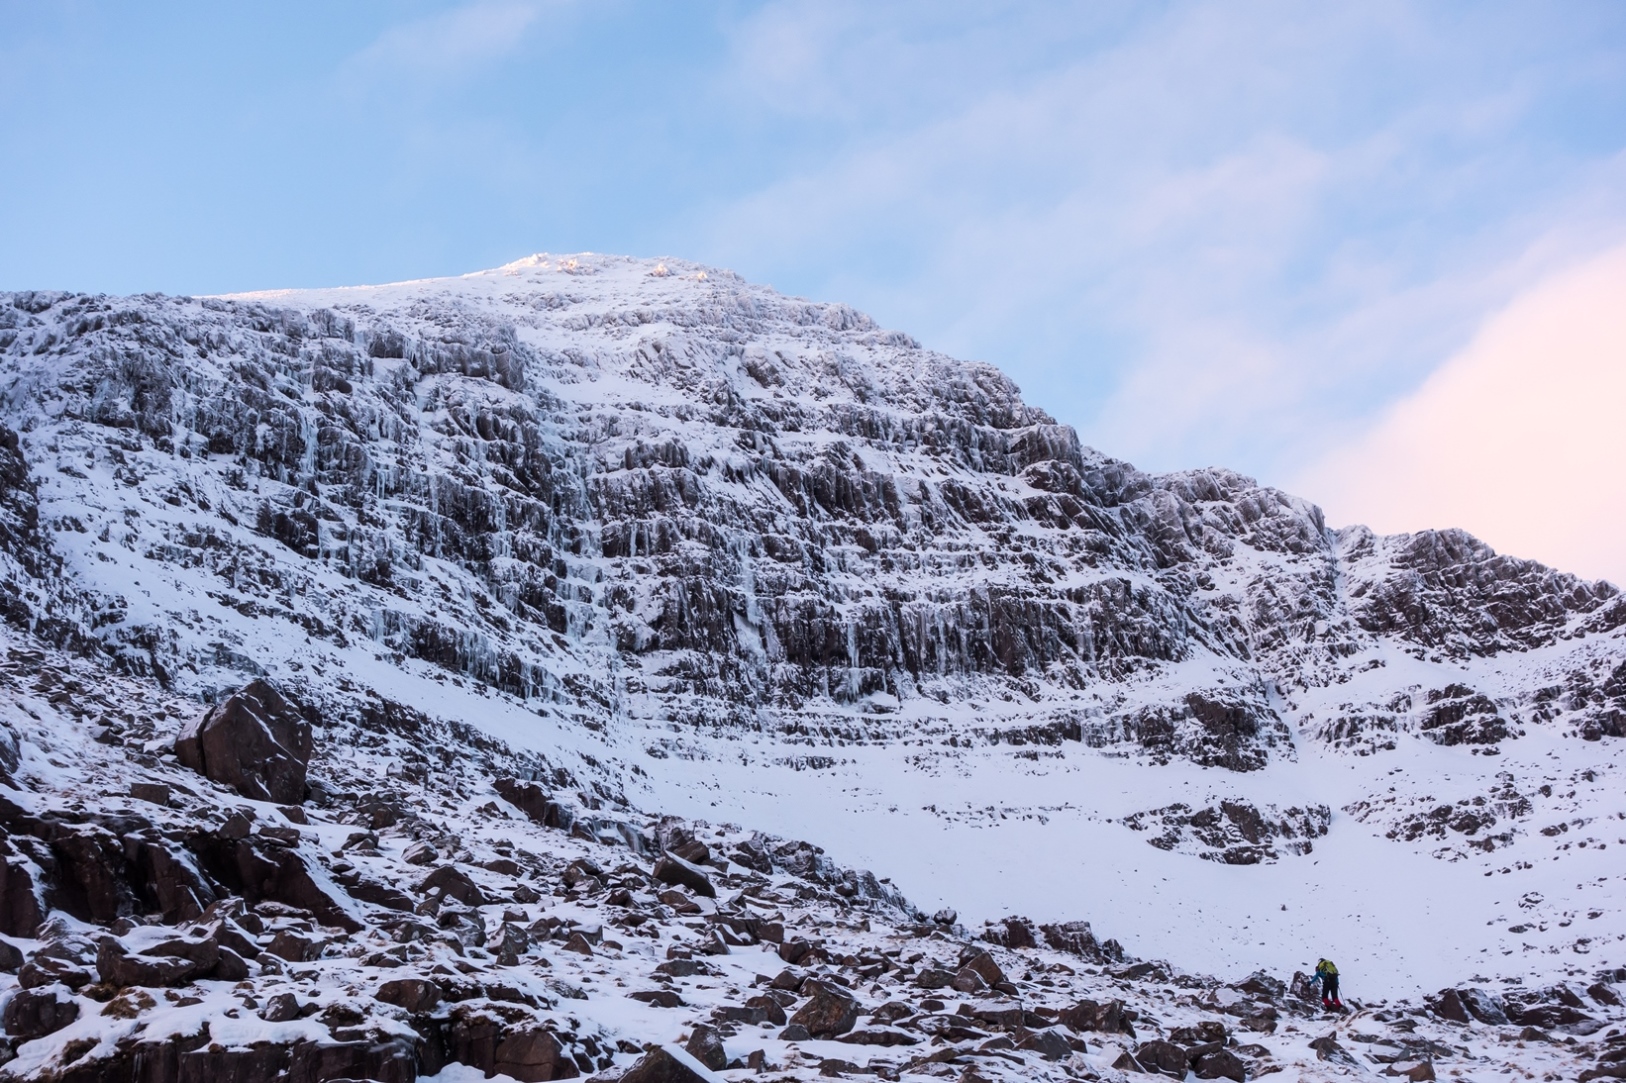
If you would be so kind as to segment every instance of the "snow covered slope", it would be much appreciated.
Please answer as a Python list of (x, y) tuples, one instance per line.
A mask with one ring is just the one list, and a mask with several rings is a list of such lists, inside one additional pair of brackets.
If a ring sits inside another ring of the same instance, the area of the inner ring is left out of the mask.
[(1042, 922), (1084, 918), (1135, 954), (1229, 977), (1332, 957), (1346, 962), (1350, 990), (1411, 993), (1480, 975), (1554, 977), (1626, 963), (1621, 756), (1626, 725), (1626, 602), (1615, 588), (1500, 555), (1456, 530), (1388, 538), (1327, 527), (1315, 506), (1221, 469), (1151, 476), (1085, 447), (990, 366), (942, 357), (842, 306), (807, 303), (696, 265), (595, 256), (538, 257), (458, 279), (220, 298), (0, 294), (0, 420), (19, 438), (0, 503), (7, 613), (48, 642), (104, 652), (126, 673), (206, 701), (263, 674), (317, 704), (373, 693), (549, 756), (605, 800), (803, 837), (888, 876), (917, 904), (952, 903), (972, 924), (1017, 912)]

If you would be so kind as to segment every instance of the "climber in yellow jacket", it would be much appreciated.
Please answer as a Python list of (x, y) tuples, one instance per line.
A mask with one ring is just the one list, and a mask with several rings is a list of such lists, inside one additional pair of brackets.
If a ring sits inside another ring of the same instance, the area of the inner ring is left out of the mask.
[(1318, 960), (1312, 980), (1312, 984), (1320, 984), (1323, 1005), (1325, 1009), (1343, 1008), (1339, 995), (1339, 976), (1337, 967), (1326, 958)]

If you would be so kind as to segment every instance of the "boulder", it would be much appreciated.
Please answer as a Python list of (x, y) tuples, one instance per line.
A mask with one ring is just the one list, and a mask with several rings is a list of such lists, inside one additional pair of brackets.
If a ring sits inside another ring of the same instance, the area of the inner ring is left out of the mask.
[(856, 999), (842, 987), (821, 981), (809, 980), (804, 986), (804, 992), (812, 991), (811, 998), (790, 1018), (790, 1024), (804, 1026), (812, 1038), (819, 1039), (833, 1038), (852, 1029), (858, 1018), (859, 1008)]
[(1514, 1011), (1508, 1013), (1513, 1023), (1523, 1027), (1533, 1027), (1549, 1030), (1560, 1027), (1596, 1022), (1593, 1017), (1567, 1004), (1545, 1004)]
[(196, 919), (215, 901), (215, 893), (199, 874), (189, 857), (171, 845), (155, 831), (144, 832), (124, 838), (124, 849), (131, 870), (142, 889), (140, 893), (151, 899), (166, 923), (173, 924)]
[(271, 995), (260, 1009), (260, 1017), (268, 1022), (285, 1022), (299, 1017), (301, 1007), (297, 996), (291, 992), (282, 992)]
[(1267, 1000), (1278, 1000), (1287, 994), (1287, 984), (1264, 970), (1257, 970), (1234, 987), (1242, 992), (1254, 997)]
[(455, 899), (467, 906), (476, 907), (487, 905), (489, 901), (477, 884), (455, 865), (442, 865), (418, 883), (416, 890), (421, 894), (438, 890), (445, 896)]
[(1188, 1054), (1185, 1048), (1168, 1041), (1154, 1040), (1140, 1045), (1134, 1052), (1134, 1058), (1146, 1071), (1159, 1073), (1178, 1079), (1184, 1079), (1188, 1069)]
[(512, 1004), (484, 1001), (455, 1004), (448, 1019), (444, 1033), (447, 1058), (481, 1071), (488, 1077), (501, 1072), (525, 1083), (576, 1077), (580, 1072), (553, 1032), (538, 1022), (528, 1009)]
[(1470, 1016), (1481, 1023), (1494, 1026), (1508, 1026), (1509, 1020), (1501, 1003), (1485, 990), (1477, 988), (1463, 988), (1455, 991), (1460, 1002)]
[(713, 1083), (715, 1077), (711, 1076), (708, 1069), (685, 1051), (662, 1046), (651, 1048), (620, 1077), (619, 1083)]
[(712, 1071), (721, 1071), (727, 1069), (728, 1059), (721, 1036), (715, 1028), (702, 1024), (697, 1024), (684, 1047), (686, 1052)]
[(1192, 1068), (1198, 1079), (1229, 1079), (1241, 1083), (1245, 1083), (1246, 1075), (1246, 1064), (1239, 1056), (1227, 1049), (1219, 1049), (1205, 1054), (1195, 1059)]
[(1112, 1000), (1102, 1003), (1084, 998), (1072, 1007), (1062, 1011), (1058, 1017), (1060, 1022), (1075, 1031), (1095, 1031), (1107, 1033), (1134, 1033), (1123, 1013), (1122, 1001)]
[(59, 982), (72, 990), (77, 991), (94, 980), (94, 976), (81, 963), (79, 959), (42, 949), (33, 958), (18, 968), (18, 985), (24, 989), (39, 988)]
[(1035, 948), (1038, 943), (1037, 935), (1033, 925), (1027, 918), (1018, 916), (1008, 916), (1000, 921), (986, 923), (981, 939), (1013, 949)]
[(776, 950), (781, 960), (794, 966), (804, 960), (815, 948), (814, 944), (804, 939), (794, 938), (790, 940), (781, 942)]
[(270, 900), (310, 912), (322, 924), (357, 932), (363, 927), (351, 913), (314, 880), (299, 851), (256, 835), (232, 839), (223, 831), (199, 840), (196, 844), (203, 867), (215, 880), (240, 895), (250, 904)]
[(171, 799), (171, 789), (167, 784), (152, 782), (133, 782), (130, 787), (130, 796), (134, 799), (165, 806), (169, 806)]
[(1018, 1048), (1038, 1052), (1046, 1061), (1058, 1061), (1066, 1058), (1073, 1052), (1072, 1048), (1064, 1038), (1051, 1029), (1042, 1029), (1029, 1034), (1018, 1043)]
[(708, 875), (698, 867), (670, 853), (665, 853), (656, 862), (653, 869), (654, 878), (663, 883), (682, 886), (698, 894), (713, 898), (716, 898), (716, 891)]
[(1444, 989), (1429, 1003), (1430, 1009), (1441, 1018), (1451, 1021), (1465, 1024), (1470, 1021), (1470, 1015), (1455, 989)]
[(920, 1039), (899, 1028), (882, 1026), (878, 1027), (857, 1027), (835, 1039), (845, 1044), (887, 1047), (916, 1045)]
[(1587, 993), (1595, 1002), (1608, 1006), (1621, 1006), (1622, 1000), (1618, 993), (1609, 985), (1603, 982), (1598, 982), (1588, 987)]
[(1326, 1061), (1350, 1067), (1360, 1067), (1359, 1062), (1345, 1049), (1339, 1044), (1334, 1035), (1330, 1034), (1309, 1042), (1309, 1047), (1315, 1051), (1319, 1060)]
[(418, 866), (431, 864), (440, 856), (438, 851), (429, 843), (421, 840), (414, 842), (405, 848), (402, 857), (407, 864)]
[(575, 820), (569, 810), (554, 799), (536, 783), (521, 781), (511, 778), (499, 778), (492, 784), (496, 792), (506, 801), (522, 811), (531, 821), (546, 827), (569, 830)]
[(314, 960), (320, 956), (323, 944), (315, 938), (302, 935), (289, 929), (278, 930), (265, 950), (268, 954), (276, 956), (289, 962), (302, 963)]
[(310, 724), (303, 715), (267, 682), (258, 679), (207, 711), (181, 731), (174, 748), (178, 759), (185, 766), (217, 782), (230, 786), (245, 797), (290, 805), (302, 804), (306, 795), (306, 775), (313, 748)]
[(5, 1033), (23, 1043), (55, 1032), (74, 1022), (80, 1014), (79, 1004), (66, 994), (66, 990), (56, 986), (41, 988), (20, 990), (6, 1004), (3, 1015)]
[(416, 1077), (416, 1059), (412, 1043), (402, 1039), (339, 1041), (298, 1040), (284, 1043), (261, 1042), (230, 1048), (208, 1042), (206, 1029), (201, 1035), (176, 1035), (161, 1041), (120, 1042), (109, 1056), (81, 1059), (51, 1075), (55, 1083), (102, 1083), (113, 1080), (234, 1082), (276, 1080), (291, 1083), (319, 1083), (343, 1080), (365, 1080), (371, 1083), (411, 1083)]
[(992, 987), (1006, 981), (1006, 975), (987, 951), (978, 951), (965, 958), (962, 962), (962, 969), (969, 969), (977, 973), (988, 986)]
[(209, 958), (207, 967), (194, 959), (172, 954), (132, 953), (117, 939), (108, 936), (99, 945), (96, 962), (99, 977), (104, 983), (119, 988), (133, 986), (160, 988), (184, 984), (209, 972), (217, 961), (218, 954)]
[(376, 1000), (400, 1007), (413, 1014), (431, 1013), (440, 1003), (443, 995), (440, 986), (432, 980), (419, 978), (404, 978), (389, 981), (382, 984), (374, 995)]
[(491, 1072), (518, 1080), (522, 1083), (532, 1083), (576, 1077), (579, 1073), (573, 1060), (564, 1049), (555, 1034), (544, 1027), (534, 1025), (508, 1031), (495, 1047)]
[(950, 984), (958, 992), (969, 994), (976, 994), (988, 990), (988, 984), (978, 971), (968, 966), (960, 969), (954, 976)]

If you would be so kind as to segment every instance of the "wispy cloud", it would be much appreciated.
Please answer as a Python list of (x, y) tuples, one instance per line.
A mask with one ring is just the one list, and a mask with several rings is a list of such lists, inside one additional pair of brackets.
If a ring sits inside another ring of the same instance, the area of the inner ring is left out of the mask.
[(519, 49), (527, 32), (549, 8), (561, 5), (540, 0), (485, 0), (392, 26), (347, 60), (342, 71), (352, 79), (442, 79), (460, 76)]
[[(1626, 236), (1626, 199), (1600, 156), (1554, 146), (1547, 113), (1600, 78), (1619, 99), (1619, 76), (1557, 69), (1578, 43), (1514, 8), (1484, 14), (1395, 3), (1310, 7), (1262, 2), (1113, 11), (1081, 23), (1070, 8), (1035, 5), (987, 25), (976, 11), (956, 7), (913, 28), (894, 11), (793, 3), (770, 5), (736, 36), (735, 90), (790, 121), (842, 126), (823, 159), (719, 207), (708, 221), (711, 255), (827, 295), (857, 299), (943, 348), (1003, 363), (1094, 443), (1160, 466), (1229, 461), (1280, 478), (1331, 432), (1352, 430), (1461, 346), (1481, 316), (1553, 266)], [(847, 127), (873, 101), (879, 122)]]
[(1502, 550), (1626, 584), (1626, 443), (1626, 256), (1623, 246), (1554, 275), (1525, 292), (1484, 324), (1472, 341), (1412, 393), (1390, 407), (1369, 430), (1345, 441), (1298, 473), (1293, 481), (1323, 500), (1337, 523), (1366, 522), (1383, 531), (1410, 531), (1449, 524), (1469, 528)]

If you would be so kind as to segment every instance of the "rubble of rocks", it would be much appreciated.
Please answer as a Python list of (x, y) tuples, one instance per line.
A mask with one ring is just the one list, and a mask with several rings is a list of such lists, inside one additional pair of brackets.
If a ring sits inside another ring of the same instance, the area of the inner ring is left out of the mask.
[[(1554, 1073), (1587, 1079), (1622, 1076), (1625, 972), (1600, 973), (1587, 987), (1445, 989), (1422, 1004), (1352, 1004), (1348, 1015), (1325, 1016), (1299, 976), (1254, 975), (1234, 985), (1128, 956), (1084, 921), (1039, 926), (1014, 916), (969, 933), (950, 910), (927, 916), (870, 873), (843, 868), (812, 846), (743, 829), (593, 807), (533, 760), (489, 741), (433, 775), (399, 770), (425, 742), (397, 710), (371, 713), (375, 728), (340, 731), (261, 683), (207, 710), (200, 728), (168, 694), (62, 656), (27, 654), (0, 666), (12, 692), (47, 666), (60, 684), (96, 680), (134, 709), (175, 719), (169, 739), (112, 744), (70, 717), (19, 715), (13, 784), (0, 787), (0, 1078), (65, 1083), (363, 1079), (407, 1083), (462, 1067), (493, 1079), (689, 1083), (727, 1079), (1011, 1080), (1333, 1078), (1370, 1073), (1421, 1080), (1456, 1074)], [(239, 761), (229, 772), (177, 750), (212, 719), (267, 727), (266, 764)], [(302, 801), (265, 784), (289, 752), (306, 774)], [(307, 719), (306, 744), (278, 737), (265, 718)]]

